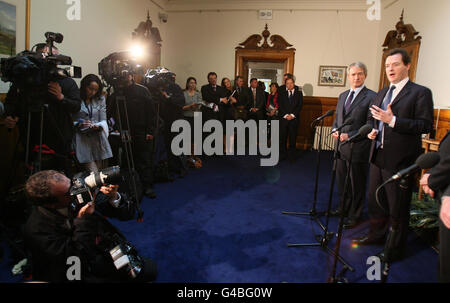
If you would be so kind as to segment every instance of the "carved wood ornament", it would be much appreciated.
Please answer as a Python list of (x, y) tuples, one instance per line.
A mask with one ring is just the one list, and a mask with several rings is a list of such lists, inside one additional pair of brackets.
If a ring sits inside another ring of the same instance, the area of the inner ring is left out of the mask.
[[(274, 35), (270, 36), (270, 31), (268, 30), (268, 26), (266, 23), (265, 29), (262, 33), (262, 35), (256, 34), (250, 36), (243, 42), (238, 45), (235, 49), (251, 49), (253, 50), (262, 49), (260, 50), (267, 49), (284, 50), (289, 49), (294, 50), (296, 49), (291, 47), (294, 45), (289, 44), (282, 36), (278, 35)], [(271, 44), (268, 43), (268, 39), (270, 40)], [(261, 42), (264, 38), (264, 41), (261, 45)]]
[(386, 36), (385, 40), (382, 46), (383, 48), (383, 53), (381, 65), (381, 71), (380, 76), (379, 89), (389, 86), (389, 82), (386, 75), (385, 68), (385, 63), (388, 53), (393, 49), (398, 48), (402, 48), (408, 51), (408, 52), (411, 57), (411, 65), (409, 73), (409, 77), (411, 81), (415, 81), (417, 69), (420, 48), (422, 36), (416, 36), (420, 33), (416, 30), (412, 24), (405, 24), (404, 21), (404, 10), (403, 10), (399, 21), (396, 25), (394, 30), (389, 31)]

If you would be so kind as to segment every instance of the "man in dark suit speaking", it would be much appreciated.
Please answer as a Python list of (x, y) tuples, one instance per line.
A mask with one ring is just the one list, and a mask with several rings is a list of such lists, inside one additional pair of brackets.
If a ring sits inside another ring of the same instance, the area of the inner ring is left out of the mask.
[[(406, 244), (409, 222), (409, 213), (414, 177), (409, 177), (407, 181), (408, 186), (405, 190), (400, 188), (399, 180), (387, 184), (380, 192), (380, 200), (378, 205), (375, 194), (378, 187), (397, 172), (412, 165), (422, 151), (421, 135), (431, 132), (434, 118), (432, 93), (428, 88), (421, 86), (410, 81), (408, 75), (411, 64), (410, 55), (403, 49), (394, 49), (388, 54), (385, 64), (385, 71), (390, 83), (389, 87), (382, 89), (377, 95), (370, 109), (371, 115), (367, 121), (373, 125), (373, 130), (368, 136), (372, 141), (370, 157), (369, 188), (368, 204), (370, 221), (370, 230), (368, 236), (353, 240), (358, 245), (383, 243), (389, 229), (389, 222), (397, 232), (395, 238), (390, 241), (390, 248), (391, 262), (402, 258)], [(385, 254), (378, 255), (383, 259)]]
[[(337, 163), (337, 184), (339, 195), (339, 207), (336, 216), (344, 209), (348, 216), (348, 220), (344, 223), (344, 228), (349, 229), (354, 228), (361, 220), (363, 207), (366, 195), (366, 185), (368, 173), (368, 163), (371, 141), (367, 139), (355, 144), (353, 149), (349, 191), (344, 202), (344, 189), (347, 172), (350, 167), (350, 144), (340, 145), (340, 158)], [(332, 135), (342, 143), (346, 141), (352, 136), (357, 134), (359, 129), (366, 124), (370, 106), (377, 93), (365, 87), (365, 80), (367, 76), (367, 67), (362, 62), (357, 62), (350, 65), (348, 69), (348, 77), (351, 89), (346, 91), (339, 96), (335, 120), (333, 126), (333, 131), (344, 125), (346, 121), (353, 120), (352, 124), (343, 127), (340, 132), (335, 131)]]
[[(280, 125), (280, 153), (281, 159), (286, 159), (287, 155), (291, 161), (295, 159), (296, 142), (300, 118), (300, 113), (303, 103), (303, 95), (302, 91), (295, 87), (295, 83), (293, 78), (288, 78), (286, 81), (287, 90), (279, 92), (279, 103)], [(289, 156), (287, 154), (286, 142), (289, 136)]]

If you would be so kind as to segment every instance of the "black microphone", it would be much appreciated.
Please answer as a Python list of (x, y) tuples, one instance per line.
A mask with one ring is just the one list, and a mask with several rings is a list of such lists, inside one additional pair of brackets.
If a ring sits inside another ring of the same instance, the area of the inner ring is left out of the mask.
[(437, 164), (438, 164), (440, 160), (440, 156), (439, 153), (434, 152), (430, 152), (430, 153), (423, 154), (416, 159), (415, 164), (414, 164), (400, 171), (391, 177), (386, 183), (387, 184), (388, 183), (399, 179), (408, 177), (411, 174), (415, 172), (420, 169), (429, 169), (433, 167)]
[(344, 122), (341, 126), (335, 129), (334, 128), (330, 134), (332, 134), (338, 131), (339, 131), (346, 126), (350, 125), (354, 123), (354, 119), (352, 118), (350, 118), (345, 121)]
[(49, 40), (53, 41), (57, 43), (62, 43), (64, 36), (62, 34), (58, 33), (50, 32), (46, 32), (45, 35), (46, 39)]
[(334, 115), (335, 111), (336, 110), (329, 110), (328, 112), (321, 116), (317, 118), (314, 122), (317, 122), (322, 120), (327, 117), (332, 116)]
[(371, 125), (367, 124), (366, 124), (359, 129), (358, 133), (349, 138), (348, 140), (343, 143), (343, 145), (349, 143), (353, 143), (357, 142), (366, 138), (369, 133), (373, 130), (373, 127)]

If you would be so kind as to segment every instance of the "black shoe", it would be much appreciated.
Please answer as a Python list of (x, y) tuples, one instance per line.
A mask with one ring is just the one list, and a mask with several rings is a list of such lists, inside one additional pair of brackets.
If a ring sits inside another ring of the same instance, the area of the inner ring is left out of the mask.
[(153, 189), (153, 188), (150, 187), (146, 189), (144, 195), (145, 193), (145, 196), (151, 199), (155, 199), (156, 197), (156, 195)]
[(380, 258), (380, 260), (383, 262), (387, 262), (392, 263), (398, 261), (400, 261), (405, 258), (405, 255), (403, 251), (399, 249), (391, 249), (391, 254), (388, 261), (386, 258), (385, 252), (384, 250), (381, 252), (376, 255)]
[(385, 241), (383, 238), (379, 238), (379, 239), (371, 237), (367, 235), (359, 238), (353, 239), (352, 238), (352, 243), (358, 245), (381, 245), (385, 243)]
[(349, 219), (344, 223), (343, 228), (348, 230), (351, 229), (355, 228), (360, 225), (361, 221), (362, 220), (351, 219)]

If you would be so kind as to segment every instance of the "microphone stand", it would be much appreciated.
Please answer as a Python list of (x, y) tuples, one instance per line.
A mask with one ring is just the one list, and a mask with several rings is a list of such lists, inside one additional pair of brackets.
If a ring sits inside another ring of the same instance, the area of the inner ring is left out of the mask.
[[(347, 270), (354, 272), (354, 268), (344, 261), (339, 255), (343, 231), (343, 227), (345, 218), (346, 209), (344, 204), (340, 215), (338, 227), (337, 238), (335, 246), (334, 255), (333, 265), (331, 274), (328, 280), (329, 283), (337, 283), (348, 282), (343, 276)], [(351, 142), (350, 149), (349, 166), (347, 170), (347, 173), (344, 185), (344, 189), (343, 200), (346, 201), (349, 190), (350, 180), (350, 176), (352, 163), (354, 142)], [(336, 275), (337, 265), (338, 259), (344, 265), (343, 269), (337, 277)], [(331, 204), (328, 205), (331, 207)], [(352, 197), (349, 198), (352, 199)], [(351, 203), (348, 204), (351, 205)]]
[[(321, 147), (322, 141), (323, 123), (324, 119), (321, 119), (320, 122), (321, 123), (319, 131), (319, 139), (317, 152), (316, 171), (315, 178), (314, 195), (312, 209), (308, 212), (290, 212), (284, 211), (281, 213), (285, 215), (304, 216), (310, 216), (310, 219), (316, 221), (321, 228), (325, 231), (325, 227), (317, 216), (322, 215), (326, 213), (324, 212), (318, 213), (316, 209), (317, 202), (318, 182), (319, 180), (320, 162)], [(306, 245), (309, 246), (315, 246), (321, 244), (315, 243), (312, 245)], [(314, 121), (311, 126), (312, 127), (318, 121)], [(292, 247), (289, 244), (288, 247)]]

